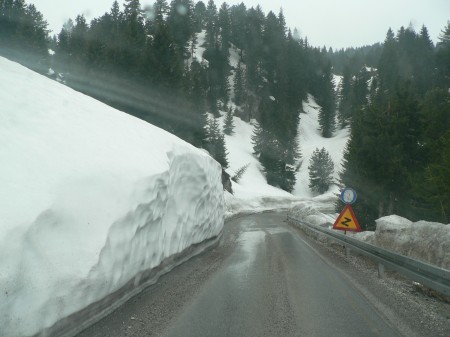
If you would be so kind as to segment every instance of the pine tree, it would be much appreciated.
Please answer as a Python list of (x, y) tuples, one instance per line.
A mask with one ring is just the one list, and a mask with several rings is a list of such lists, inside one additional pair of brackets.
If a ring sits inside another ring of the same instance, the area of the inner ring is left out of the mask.
[[(420, 132), (422, 128), (419, 116), (419, 107), (414, 91), (407, 86), (403, 86), (396, 91), (391, 99), (387, 103), (377, 98), (365, 106), (360, 113), (353, 116), (351, 135), (347, 150), (344, 156), (344, 171), (341, 175), (341, 182), (343, 186), (350, 186), (358, 191), (358, 209), (362, 222), (369, 226), (373, 225), (376, 218), (393, 214), (398, 214), (414, 220), (417, 216), (413, 207), (413, 184), (414, 178), (424, 168), (422, 142)], [(381, 91), (377, 91), (381, 95), (385, 95)]]
[(220, 28), (221, 44), (221, 49), (224, 54), (225, 52), (228, 58), (229, 55), (229, 44), (231, 36), (230, 10), (228, 5), (225, 1), (221, 6), (219, 10), (218, 17), (218, 27)]
[(193, 17), (195, 32), (200, 32), (205, 27), (206, 13), (206, 7), (203, 1), (199, 1), (195, 4), (193, 12)]
[(225, 141), (224, 136), (220, 131), (218, 122), (216, 118), (210, 118), (208, 121), (206, 136), (207, 134), (207, 144), (206, 148), (210, 154), (216, 161), (220, 163), (223, 168), (225, 169), (229, 167), (227, 156), (228, 153), (225, 145)]
[(250, 163), (247, 164), (241, 167), (237, 170), (236, 171), (232, 178), (231, 178), (234, 182), (238, 183), (247, 170), (250, 164)]
[(157, 27), (158, 28), (154, 34), (151, 49), (153, 56), (154, 63), (152, 67), (154, 74), (153, 81), (166, 87), (176, 90), (180, 88), (180, 86), (184, 68), (182, 55), (179, 54), (179, 50), (174, 42), (170, 33), (169, 28), (166, 24), (162, 24)]
[(243, 103), (245, 95), (244, 82), (244, 75), (241, 62), (239, 59), (239, 61), (235, 71), (234, 82), (234, 101), (237, 106), (239, 106)]
[(168, 15), (170, 10), (170, 6), (168, 4), (167, 0), (156, 0), (153, 6), (154, 16), (155, 14), (154, 19), (157, 23), (161, 23), (165, 21)]
[(206, 42), (205, 40), (206, 47), (211, 49), (215, 47), (217, 40), (218, 29), (218, 25), (217, 8), (213, 0), (209, 0), (206, 9)]
[(196, 121), (194, 126), (193, 145), (199, 147), (203, 147), (206, 142), (206, 136), (205, 132), (206, 120), (205, 113), (206, 115), (206, 101), (205, 103), (206, 96), (205, 89), (204, 85), (206, 77), (205, 71), (198, 61), (195, 58), (191, 64), (189, 75), (190, 75), (189, 88), (189, 97)]
[(130, 77), (136, 79), (140, 73), (140, 56), (144, 49), (146, 40), (143, 13), (139, 0), (125, 0), (123, 17), (124, 21), (123, 33), (121, 37), (122, 49), (121, 47), (122, 59), (127, 61), (127, 65), (123, 65), (127, 68), (127, 72)]
[(333, 76), (331, 70), (331, 63), (328, 63), (324, 70), (324, 72), (321, 81), (321, 95), (317, 98), (318, 102), (321, 107), (319, 114), (319, 123), (323, 137), (328, 138), (332, 137), (332, 135), (335, 129), (335, 123), (336, 105), (334, 87), (334, 83)]
[(235, 127), (233, 119), (233, 114), (231, 108), (229, 108), (226, 114), (224, 121), (223, 132), (227, 135), (232, 135), (234, 132), (234, 127)]
[(317, 147), (314, 151), (310, 160), (310, 165), (308, 166), (310, 181), (309, 186), (312, 190), (317, 192), (321, 194), (327, 191), (329, 187), (333, 182), (334, 164), (329, 153), (323, 147), (320, 151)]
[(172, 0), (170, 5), (170, 9), (167, 20), (167, 23), (174, 41), (177, 47), (178, 54), (183, 56), (187, 55), (188, 49), (187, 44), (194, 32), (193, 11), (193, 6), (192, 1), (188, 0)]
[(70, 51), (72, 55), (72, 59), (76, 64), (81, 65), (85, 64), (87, 61), (87, 35), (89, 27), (88, 26), (84, 15), (78, 15), (75, 20), (75, 24), (72, 30), (70, 42)]
[(230, 11), (231, 38), (231, 42), (238, 48), (242, 50), (245, 46), (245, 40), (246, 22), (247, 10), (245, 5), (242, 1), (239, 5), (235, 5), (231, 6)]
[(427, 190), (427, 201), (431, 209), (432, 214), (431, 218), (446, 224), (450, 222), (450, 185), (448, 182), (448, 178), (450, 175), (450, 131), (449, 131), (441, 138), (442, 146), (442, 154), (433, 162), (428, 165), (425, 171), (425, 184), (422, 185), (421, 193)]
[(349, 67), (347, 65), (344, 69), (343, 77), (339, 87), (339, 101), (338, 116), (339, 125), (341, 129), (346, 127), (349, 123), (351, 118), (352, 112), (352, 80)]
[(382, 90), (387, 90), (392, 91), (397, 83), (398, 75), (399, 77), (398, 52), (397, 45), (394, 34), (391, 28), (388, 29), (384, 43), (383, 51), (380, 57), (378, 66), (378, 70), (382, 86)]
[(437, 67), (437, 85), (442, 88), (450, 88), (450, 22), (448, 22), (446, 27), (442, 30), (439, 36), (439, 41), (436, 48), (435, 60)]
[(49, 40), (47, 24), (42, 15), (33, 4), (27, 5), (24, 0), (4, 0), (0, 2), (0, 47), (1, 45), (0, 55), (5, 56), (11, 59), (19, 62), (32, 69), (41, 73), (46, 73), (48, 70), (48, 65), (49, 59), (48, 54)]
[(414, 200), (412, 206), (421, 218), (425, 218), (434, 221), (448, 223), (450, 219), (450, 193), (446, 179), (448, 180), (448, 172), (450, 153), (450, 133), (448, 125), (450, 125), (450, 94), (444, 89), (435, 88), (428, 91), (421, 103), (420, 118), (422, 124), (421, 139), (422, 151), (421, 156), (424, 169), (411, 177), (411, 182), (413, 186)]
[(245, 64), (246, 62), (246, 80), (247, 88), (250, 94), (256, 93), (262, 81), (262, 60), (264, 47), (263, 40), (263, 31), (265, 23), (265, 17), (259, 5), (255, 8), (250, 8), (244, 22), (245, 26), (243, 32), (237, 33), (239, 38), (243, 38), (244, 47), (246, 50)]
[(265, 135), (263, 130), (258, 122), (257, 121), (255, 125), (254, 125), (251, 137), (251, 141), (253, 146), (253, 154), (258, 157), (261, 153), (264, 142), (265, 142), (264, 137)]

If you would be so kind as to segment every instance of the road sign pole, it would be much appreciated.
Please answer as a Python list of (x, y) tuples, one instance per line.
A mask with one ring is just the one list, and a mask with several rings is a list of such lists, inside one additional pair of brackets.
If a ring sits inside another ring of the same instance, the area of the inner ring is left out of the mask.
[(379, 263), (378, 266), (378, 276), (380, 279), (384, 279), (385, 277), (385, 268), (383, 264)]
[[(350, 255), (350, 249), (348, 245), (344, 245), (345, 253), (346, 258), (349, 259)], [(347, 231), (345, 229), (344, 234), (345, 235), (347, 235)]]

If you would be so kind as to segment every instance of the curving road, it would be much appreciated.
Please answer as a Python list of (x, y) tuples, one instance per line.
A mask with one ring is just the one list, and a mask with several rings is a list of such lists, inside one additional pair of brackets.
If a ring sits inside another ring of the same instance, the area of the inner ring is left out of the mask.
[(225, 226), (223, 241), (219, 246), (192, 259), (163, 277), (153, 286), (131, 300), (112, 314), (79, 335), (84, 337), (101, 336), (209, 336), (305, 336), (344, 337), (357, 336), (402, 336), (375, 307), (344, 272), (339, 269), (326, 257), (310, 244), (294, 229), (284, 223), (286, 215), (282, 213), (264, 213), (239, 218), (228, 222)]

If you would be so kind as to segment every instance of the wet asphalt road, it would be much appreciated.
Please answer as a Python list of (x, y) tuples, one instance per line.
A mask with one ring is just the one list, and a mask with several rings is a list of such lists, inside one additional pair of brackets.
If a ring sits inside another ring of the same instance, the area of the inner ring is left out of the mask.
[(219, 246), (192, 259), (161, 278), (158, 282), (105, 318), (79, 335), (83, 337), (104, 336), (267, 336), (322, 336), (326, 337), (377, 336), (401, 336), (384, 316), (353, 284), (352, 280), (326, 257), (303, 238), (299, 233), (284, 222), (286, 215), (282, 213), (265, 213), (238, 218), (229, 222), (225, 226), (223, 241)]

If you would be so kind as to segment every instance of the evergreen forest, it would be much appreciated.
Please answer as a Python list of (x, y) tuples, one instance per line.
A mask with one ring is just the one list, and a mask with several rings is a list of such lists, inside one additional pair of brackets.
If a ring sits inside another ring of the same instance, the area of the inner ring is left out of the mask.
[[(197, 147), (207, 149), (226, 170), (228, 163), (224, 134), (233, 135), (233, 116), (254, 124), (253, 142), (254, 154), (259, 160), (268, 183), (290, 192), (294, 189), (296, 166), (300, 159), (298, 127), (302, 113), (302, 104), (310, 93), (320, 106), (319, 120), (321, 136), (330, 138), (337, 129), (349, 128), (351, 135), (344, 154), (344, 167), (338, 185), (351, 187), (359, 192), (355, 210), (362, 223), (373, 229), (374, 220), (384, 215), (397, 214), (414, 221), (423, 219), (448, 223), (450, 219), (450, 24), (445, 25), (435, 45), (424, 25), (418, 32), (411, 27), (402, 27), (395, 31), (388, 27), (384, 41), (374, 45), (335, 51), (309, 45), (307, 38), (286, 26), (283, 11), (264, 13), (260, 6), (247, 8), (243, 3), (231, 6), (224, 2), (219, 8), (214, 1), (171, 0), (156, 0), (152, 6), (143, 8), (139, 0), (125, 0), (123, 7), (115, 0), (109, 11), (88, 22), (82, 14), (66, 22), (59, 32), (50, 34), (46, 20), (35, 6), (22, 0), (0, 0), (0, 55), (13, 60), (123, 111), (165, 129)], [(224, 130), (220, 129), (217, 120), (221, 113), (226, 115)], [(237, 65), (229, 61), (232, 51), (240, 56)], [(335, 75), (343, 76), (338, 86), (334, 81)]]

